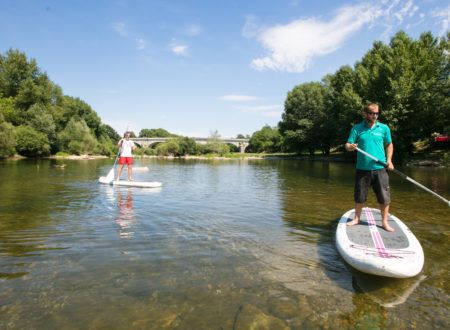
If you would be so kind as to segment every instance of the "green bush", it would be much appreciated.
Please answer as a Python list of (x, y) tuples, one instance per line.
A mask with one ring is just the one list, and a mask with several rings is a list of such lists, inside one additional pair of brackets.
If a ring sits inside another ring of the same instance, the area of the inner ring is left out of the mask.
[(159, 144), (156, 148), (156, 152), (158, 155), (167, 156), (179, 156), (180, 149), (180, 145), (176, 139), (170, 139), (163, 143)]
[(50, 145), (48, 139), (48, 137), (44, 134), (35, 130), (35, 129), (29, 126), (20, 126), (16, 128), (17, 138), (17, 144), (16, 149), (19, 154), (23, 156), (30, 157), (46, 156), (50, 154)]
[(58, 136), (59, 146), (61, 151), (65, 151), (74, 154), (92, 154), (96, 150), (98, 142), (90, 131), (90, 130), (86, 123), (83, 119), (77, 119), (73, 116), (69, 121), (66, 127)]
[(14, 155), (15, 151), (15, 147), (17, 142), (16, 137), (14, 126), (7, 122), (3, 121), (3, 117), (0, 113), (0, 158), (5, 158)]

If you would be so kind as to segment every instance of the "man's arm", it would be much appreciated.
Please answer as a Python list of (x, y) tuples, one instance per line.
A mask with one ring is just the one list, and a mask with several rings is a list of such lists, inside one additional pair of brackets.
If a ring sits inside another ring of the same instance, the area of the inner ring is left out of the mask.
[(393, 145), (393, 143), (390, 143), (386, 145), (385, 146), (386, 160), (388, 167), (389, 170), (393, 170), (394, 168), (394, 166), (392, 162), (393, 150), (394, 150)]

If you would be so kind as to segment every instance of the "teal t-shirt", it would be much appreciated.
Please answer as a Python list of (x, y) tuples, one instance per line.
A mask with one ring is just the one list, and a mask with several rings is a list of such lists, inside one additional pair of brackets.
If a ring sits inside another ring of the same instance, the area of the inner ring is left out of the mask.
[[(388, 126), (379, 122), (378, 122), (371, 128), (368, 127), (365, 121), (353, 126), (351, 130), (350, 135), (347, 141), (349, 143), (357, 143), (359, 148), (365, 151), (381, 161), (386, 162), (385, 146), (392, 142), (390, 130)], [(359, 152), (358, 151), (356, 168), (363, 170), (376, 170), (381, 169), (384, 167), (370, 158)]]

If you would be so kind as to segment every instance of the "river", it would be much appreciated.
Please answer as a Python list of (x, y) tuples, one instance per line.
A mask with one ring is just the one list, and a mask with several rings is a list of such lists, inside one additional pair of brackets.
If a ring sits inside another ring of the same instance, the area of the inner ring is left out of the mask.
[[(334, 235), (339, 217), (352, 206), (354, 164), (285, 160), (163, 160), (145, 158), (136, 160), (136, 166), (147, 167), (150, 171), (135, 171), (135, 180), (160, 181), (164, 184), (158, 189), (120, 188), (98, 184), (98, 177), (107, 173), (111, 167), (111, 160), (9, 160), (0, 162), (0, 329), (7, 329), (250, 329), (288, 329), (449, 328), (449, 208), (445, 203), (394, 174), (390, 175), (393, 202), (390, 210), (410, 227), (421, 243), (425, 254), (425, 265), (421, 274), (411, 279), (391, 279), (365, 275), (353, 269), (342, 260), (335, 247)], [(450, 195), (450, 168), (400, 168), (400, 170), (448, 199)], [(367, 205), (377, 207), (372, 192)]]

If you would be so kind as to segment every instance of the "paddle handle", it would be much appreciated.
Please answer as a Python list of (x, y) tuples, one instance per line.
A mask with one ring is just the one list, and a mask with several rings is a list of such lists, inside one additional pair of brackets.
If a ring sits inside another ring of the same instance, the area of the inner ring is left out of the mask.
[[(393, 171), (405, 179), (416, 185), (421, 188), (437, 197), (445, 202), (450, 208), (450, 201), (441, 196), (418, 182), (409, 177), (403, 173), (394, 168)], [(388, 165), (388, 164), (378, 159), (372, 155), (361, 149), (357, 147), (356, 146), (356, 150), (361, 153), (370, 158), (376, 162), (383, 165), (385, 167), (389, 166)]]

